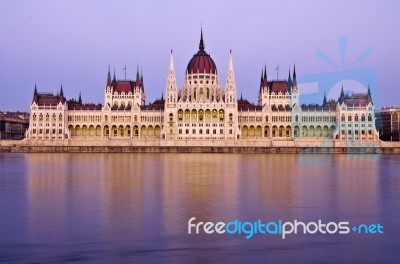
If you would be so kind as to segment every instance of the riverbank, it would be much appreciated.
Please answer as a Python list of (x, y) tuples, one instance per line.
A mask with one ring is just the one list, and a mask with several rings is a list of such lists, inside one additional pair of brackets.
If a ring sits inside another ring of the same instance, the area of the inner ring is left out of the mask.
[(303, 139), (299, 140), (279, 140), (247, 141), (243, 140), (232, 143), (223, 141), (217, 141), (173, 142), (157, 140), (145, 140), (139, 141), (127, 140), (123, 141), (109, 140), (77, 140), (55, 141), (0, 141), (0, 152), (33, 153), (76, 153), (80, 152), (87, 153), (261, 153), (259, 154), (280, 153), (313, 153), (317, 154), (321, 153), (350, 153), (371, 154), (386, 153), (391, 154), (400, 153), (400, 142), (384, 142), (380, 141), (366, 142), (361, 142), (322, 140), (312, 140)]

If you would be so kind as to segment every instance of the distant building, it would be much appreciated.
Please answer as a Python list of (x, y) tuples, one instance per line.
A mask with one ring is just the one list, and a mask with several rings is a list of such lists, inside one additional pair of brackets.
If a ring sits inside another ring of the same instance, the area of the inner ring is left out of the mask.
[(264, 140), (304, 138), (348, 140), (355, 141), (367, 141), (379, 139), (375, 126), (374, 107), (369, 88), (366, 94), (344, 94), (343, 87), (338, 101), (323, 99), (322, 105), (299, 105), (299, 89), (297, 85), (296, 68), (293, 69), (293, 75), (289, 74), (287, 80), (268, 80), (266, 68), (262, 69), (257, 105), (242, 98), (238, 98), (232, 55), (230, 51), (226, 82), (225, 86), (221, 86), (215, 62), (205, 50), (202, 31), (198, 51), (193, 56), (186, 67), (183, 87), (178, 88), (177, 84), (172, 51), (164, 96), (150, 104), (146, 104), (143, 76), (137, 72), (135, 80), (117, 80), (115, 74), (112, 79), (109, 68), (104, 93), (104, 105), (84, 104), (80, 96), (78, 100), (66, 100), (61, 86), (59, 94), (38, 93), (36, 86), (30, 109), (31, 124), (25, 137), (31, 140), (72, 140), (76, 139), (119, 140), (140, 140), (155, 139), (169, 141), (172, 145), (178, 141), (183, 142), (201, 140), (223, 140), (229, 143), (233, 143), (238, 140)]
[(0, 112), (0, 140), (18, 140), (23, 139), (27, 130), (29, 126), (29, 113), (19, 112)]
[(376, 112), (376, 127), (377, 127), (379, 131), (380, 139), (386, 141), (399, 141), (400, 139), (400, 108), (384, 108)]

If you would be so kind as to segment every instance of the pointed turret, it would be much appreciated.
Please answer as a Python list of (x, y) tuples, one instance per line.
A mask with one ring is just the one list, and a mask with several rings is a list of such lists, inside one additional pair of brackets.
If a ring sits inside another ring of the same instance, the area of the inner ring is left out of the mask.
[(36, 96), (38, 94), (37, 90), (37, 86), (35, 82), (34, 92), (34, 96)]
[(267, 74), (266, 69), (266, 65), (265, 63), (264, 72), (264, 77), (263, 75), (264, 80), (267, 80)]
[(63, 88), (61, 83), (60, 94), (59, 92), (60, 96), (64, 96), (63, 92)]
[(344, 98), (345, 94), (344, 93), (343, 84), (342, 84), (340, 96), (341, 99)]
[(111, 76), (110, 69), (110, 65), (109, 63), (108, 68), (107, 83), (107, 87), (111, 87)]
[(161, 100), (162, 102), (164, 100), (163, 96), (163, 92), (162, 91)]
[[(166, 90), (165, 88), (166, 93), (165, 100), (162, 92), (162, 101), (164, 98), (164, 122), (168, 121), (168, 129), (165, 130), (165, 135), (166, 139), (175, 139), (177, 134), (176, 122), (177, 118), (176, 113), (176, 104), (179, 99), (178, 97), (177, 88), (176, 78), (173, 60), (173, 52), (171, 48), (169, 68), (167, 80), (166, 85)], [(166, 129), (167, 125), (164, 126)]]
[(137, 70), (136, 77), (136, 81), (140, 80), (139, 70), (139, 66), (137, 64)]
[(205, 47), (203, 39), (202, 27), (201, 29), (201, 36), (199, 45), (199, 49), (200, 51), (204, 51)]
[(227, 77), (226, 84), (226, 89), (229, 90), (234, 89), (236, 90), (235, 78), (234, 74), (233, 61), (232, 55), (232, 51), (230, 50), (229, 60), (228, 67)]
[(82, 104), (81, 91), (79, 94), (78, 103), (81, 104)]
[(372, 97), (370, 87), (370, 85), (368, 85), (368, 94), (367, 92), (368, 96), (368, 101), (372, 103)]
[(234, 104), (235, 106), (237, 96), (236, 95), (236, 85), (234, 71), (233, 62), (232, 51), (230, 50), (228, 67), (226, 83), (225, 91), (226, 89), (226, 95), (225, 102), (226, 102), (233, 106)]
[(293, 77), (293, 85), (296, 86), (297, 86), (297, 81), (296, 70), (295, 65), (294, 63)]
[(293, 83), (291, 78), (290, 67), (289, 70), (287, 83), (289, 92), (291, 92), (293, 85)]
[(113, 82), (116, 82), (116, 78), (115, 69), (114, 67), (113, 80)]
[(262, 67), (261, 73), (261, 77), (260, 84), (262, 84), (263, 80), (263, 69)]
[(166, 103), (168, 102), (172, 104), (176, 103), (177, 99), (177, 86), (176, 77), (173, 59), (173, 52), (171, 48), (170, 59), (169, 68), (167, 80), (166, 89)]
[(326, 106), (327, 102), (326, 93), (324, 93), (323, 104), (323, 106)]

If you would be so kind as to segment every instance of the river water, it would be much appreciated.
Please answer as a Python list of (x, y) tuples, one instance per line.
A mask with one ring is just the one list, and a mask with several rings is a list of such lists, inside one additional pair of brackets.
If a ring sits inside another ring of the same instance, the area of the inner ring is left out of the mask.
[[(120, 262), (151, 263), (240, 263), (244, 262), (273, 263), (400, 263), (400, 155), (353, 155), (277, 154), (273, 155), (249, 154), (28, 154), (0, 153), (0, 262), (19, 263), (116, 263)], [(257, 234), (247, 239), (245, 234), (207, 234), (200, 227), (199, 234), (188, 233), (188, 220), (196, 216), (194, 223), (211, 221), (215, 223), (234, 221), (272, 221), (335, 222), (348, 221), (350, 228), (354, 226), (376, 224), (383, 226), (382, 233), (359, 233), (351, 231), (347, 234), (302, 234), (288, 234), (284, 240), (281, 235)]]

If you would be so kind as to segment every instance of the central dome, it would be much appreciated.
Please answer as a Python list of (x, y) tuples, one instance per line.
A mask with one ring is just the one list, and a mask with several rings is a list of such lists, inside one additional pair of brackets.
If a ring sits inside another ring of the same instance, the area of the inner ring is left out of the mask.
[(187, 73), (190, 74), (204, 73), (207, 74), (217, 74), (217, 70), (215, 62), (213, 60), (210, 55), (205, 52), (204, 48), (204, 44), (202, 30), (201, 32), (201, 37), (199, 46), (199, 50), (192, 58), (189, 62), (187, 68)]

